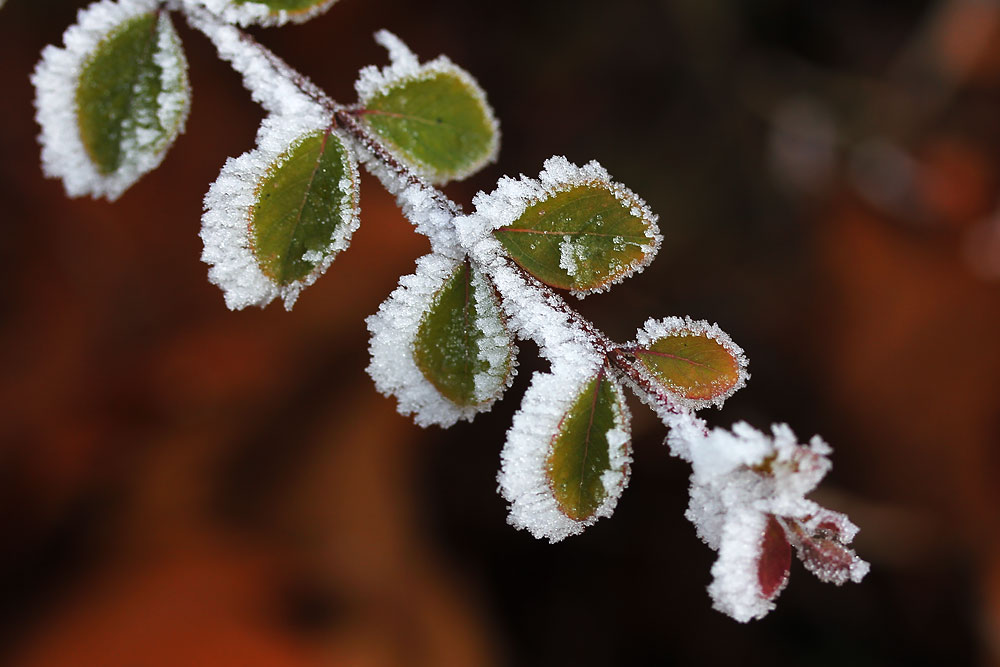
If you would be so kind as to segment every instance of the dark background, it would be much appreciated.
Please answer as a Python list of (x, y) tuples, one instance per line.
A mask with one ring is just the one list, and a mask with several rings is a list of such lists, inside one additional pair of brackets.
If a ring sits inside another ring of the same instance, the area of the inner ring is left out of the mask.
[(231, 314), (199, 261), (201, 199), (225, 159), (251, 149), (260, 111), (203, 38), (176, 20), (189, 57), (194, 98), (188, 126), (163, 164), (115, 202), (70, 199), (40, 172), (29, 75), (44, 44), (60, 42), (82, 1), (9, 0), (0, 13), (0, 406), (0, 661), (15, 665), (993, 665), (1000, 664), (1000, 535), (998, 531), (1000, 267), (1000, 5), (976, 0), (814, 2), (809, 0), (493, 3), (344, 0), (309, 24), (253, 32), (340, 101), (351, 101), (356, 70), (386, 58), (370, 37), (380, 26), (394, 31), (425, 60), (444, 52), (480, 80), (502, 123), (500, 162), (447, 191), (464, 205), (503, 174), (537, 174), (545, 157), (560, 153), (579, 163), (595, 158), (657, 211), (666, 242), (646, 272), (579, 307), (614, 338), (626, 341), (648, 316), (684, 315), (718, 321), (749, 354), (753, 379), (711, 422), (789, 423), (803, 439), (818, 431), (834, 446), (834, 469), (814, 497), (860, 524), (857, 551), (873, 565), (864, 583), (840, 588), (820, 583), (795, 563), (790, 583), (768, 618), (743, 626), (712, 610), (705, 590), (714, 556), (685, 520), (688, 469), (663, 448), (664, 428), (635, 403), (633, 477), (614, 517), (554, 547), (508, 527), (495, 476), (505, 431), (537, 359), (533, 345), (521, 344), (521, 373), (506, 400), (471, 424), (421, 431), (375, 392), (367, 375), (367, 334), (363, 323), (427, 247), (371, 177), (362, 184), (362, 225), (349, 248), (288, 314), (278, 305)]

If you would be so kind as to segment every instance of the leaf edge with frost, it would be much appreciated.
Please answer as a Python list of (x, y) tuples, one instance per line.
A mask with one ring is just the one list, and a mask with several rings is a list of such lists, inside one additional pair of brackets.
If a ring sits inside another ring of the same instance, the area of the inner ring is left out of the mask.
[(237, 3), (232, 0), (182, 0), (184, 5), (200, 7), (213, 13), (224, 21), (244, 28), (252, 26), (271, 27), (276, 27), (291, 23), (304, 23), (324, 13), (338, 1), (336, 0), (321, 0), (311, 7), (300, 11), (275, 10), (261, 2), (253, 2)]
[[(715, 323), (711, 324), (704, 320), (695, 320), (688, 316), (680, 317), (673, 316), (659, 319), (649, 318), (637, 332), (634, 342), (621, 346), (626, 351), (635, 346), (646, 347), (653, 345), (657, 340), (670, 336), (704, 336), (720, 345), (733, 359), (737, 366), (737, 377), (734, 383), (726, 390), (710, 398), (698, 399), (685, 396), (664, 382), (640, 360), (637, 360), (636, 368), (642, 378), (667, 394), (674, 403), (692, 410), (697, 410), (709, 407), (721, 408), (727, 399), (744, 387), (751, 377), (748, 369), (749, 361), (743, 349), (733, 341), (731, 337)], [(641, 393), (643, 389), (636, 387), (636, 393)]]
[(607, 189), (619, 201), (646, 224), (647, 238), (651, 244), (644, 249), (642, 258), (626, 267), (623, 271), (602, 284), (586, 290), (569, 289), (570, 293), (581, 299), (589, 295), (608, 291), (613, 286), (643, 271), (654, 259), (662, 244), (662, 237), (657, 226), (658, 216), (652, 212), (645, 201), (624, 185), (613, 181), (606, 169), (594, 159), (581, 167), (562, 156), (552, 156), (545, 161), (537, 180), (522, 175), (518, 180), (505, 176), (499, 180), (495, 189), (489, 194), (480, 192), (473, 199), (477, 215), (488, 220), (494, 232), (517, 221), (529, 207), (545, 201), (547, 197), (583, 185), (595, 185)]
[[(126, 22), (146, 14), (157, 13), (159, 3), (154, 0), (100, 0), (78, 11), (76, 22), (67, 28), (63, 35), (64, 47), (46, 45), (31, 77), (35, 92), (36, 120), (41, 129), (38, 139), (41, 146), (42, 170), (47, 177), (61, 179), (68, 197), (88, 195), (114, 201), (143, 176), (159, 166), (176, 139), (184, 130), (190, 107), (191, 94), (187, 73), (188, 66), (181, 43), (167, 12), (160, 11), (157, 20), (157, 44), (154, 61), (161, 71), (162, 90), (157, 98), (159, 121), (168, 120), (168, 127), (153, 151), (139, 150), (109, 175), (101, 174), (89, 154), (80, 135), (76, 94), (82, 69), (107, 37)], [(165, 112), (174, 108), (173, 117), (168, 119)]]
[[(600, 519), (611, 516), (628, 483), (631, 466), (630, 427), (631, 417), (621, 388), (611, 373), (607, 375), (619, 400), (622, 421), (620, 425), (629, 437), (619, 445), (624, 451), (609, 452), (609, 460), (617, 460), (623, 467), (620, 477), (605, 483), (606, 496), (599, 507), (585, 520), (575, 520), (567, 516), (560, 508), (553, 491), (548, 472), (548, 461), (561, 421), (574, 404), (580, 392), (602, 369), (603, 361), (596, 355), (583, 354), (575, 364), (557, 360), (549, 372), (538, 371), (533, 374), (530, 385), (508, 431), (501, 455), (501, 466), (497, 479), (499, 492), (509, 504), (508, 522), (516, 528), (526, 530), (535, 537), (554, 543), (581, 533)], [(566, 385), (576, 388), (574, 392), (565, 392)], [(609, 449), (615, 445), (609, 442)]]
[[(223, 289), (226, 305), (232, 310), (239, 310), (252, 305), (265, 306), (278, 297), (282, 298), (286, 310), (290, 310), (303, 289), (313, 284), (330, 266), (338, 253), (346, 248), (354, 231), (359, 227), (359, 175), (350, 140), (330, 124), (332, 120), (317, 106), (310, 111), (291, 116), (270, 115), (264, 118), (257, 133), (256, 147), (237, 158), (228, 158), (205, 197), (200, 236), (203, 242), (202, 261), (209, 265), (209, 281)], [(252, 208), (257, 201), (257, 192), (262, 182), (299, 141), (318, 131), (328, 131), (337, 138), (346, 157), (347, 172), (348, 189), (341, 202), (339, 221), (321, 262), (304, 278), (285, 285), (278, 285), (263, 273), (254, 254), (250, 228)]]
[(361, 106), (366, 105), (372, 98), (408, 81), (417, 81), (440, 74), (454, 76), (470, 91), (474, 100), (480, 106), (487, 124), (492, 131), (489, 144), (482, 156), (462, 169), (442, 171), (408, 155), (400, 155), (397, 147), (372, 129), (373, 136), (394, 155), (418, 175), (435, 185), (463, 179), (477, 172), (485, 166), (496, 161), (499, 151), (501, 133), (497, 117), (486, 97), (486, 93), (474, 78), (465, 70), (443, 55), (422, 64), (408, 46), (393, 33), (383, 29), (375, 33), (374, 40), (387, 50), (390, 60), (389, 64), (381, 68), (371, 65), (362, 68), (354, 85)]
[[(426, 313), (438, 292), (462, 261), (436, 253), (430, 253), (417, 260), (415, 273), (400, 277), (399, 285), (380, 306), (378, 311), (365, 320), (370, 334), (369, 350), (371, 361), (366, 369), (381, 394), (397, 398), (397, 412), (403, 415), (411, 415), (418, 426), (436, 425), (446, 428), (461, 420), (470, 421), (478, 414), (488, 411), (511, 385), (516, 374), (517, 345), (504, 322), (504, 330), (509, 348), (509, 367), (495, 394), (474, 405), (460, 406), (443, 396), (419, 368), (413, 357), (414, 341)], [(491, 289), (484, 282), (482, 289)], [(501, 310), (497, 304), (498, 317)]]

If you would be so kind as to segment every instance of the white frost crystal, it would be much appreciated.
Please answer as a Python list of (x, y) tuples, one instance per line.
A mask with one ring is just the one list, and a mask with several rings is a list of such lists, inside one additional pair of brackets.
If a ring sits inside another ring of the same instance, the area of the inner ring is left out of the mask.
[(182, 0), (182, 4), (191, 7), (203, 7), (227, 22), (236, 24), (244, 27), (252, 25), (273, 26), (279, 26), (291, 22), (302, 23), (324, 12), (334, 4), (337, 0), (327, 0), (316, 3), (307, 9), (298, 11), (277, 10), (273, 9), (263, 2), (236, 2), (232, 0)]
[(509, 429), (501, 458), (501, 468), (498, 478), (500, 492), (510, 504), (509, 522), (516, 527), (528, 530), (535, 537), (557, 542), (569, 536), (578, 534), (601, 518), (611, 516), (626, 485), (631, 458), (628, 450), (630, 418), (620, 388), (612, 378), (605, 376), (603, 381), (612, 383), (618, 409), (615, 416), (615, 426), (608, 432), (609, 454), (609, 469), (603, 473), (601, 480), (606, 494), (600, 506), (587, 520), (578, 521), (568, 517), (560, 510), (547, 474), (548, 460), (563, 418), (573, 406), (582, 390), (600, 371), (602, 360), (581, 345), (575, 357), (554, 364), (550, 373), (536, 372)]
[[(251, 305), (265, 306), (276, 297), (282, 297), (286, 309), (291, 309), (301, 290), (314, 282), (329, 266), (337, 253), (347, 247), (351, 236), (359, 225), (358, 208), (358, 175), (355, 159), (351, 156), (346, 160), (348, 171), (337, 187), (343, 194), (336, 231), (324, 253), (325, 259), (305, 278), (283, 286), (277, 284), (262, 272), (253, 251), (250, 235), (251, 210), (256, 202), (258, 186), (271, 170), (280, 168), (282, 158), (304, 135), (328, 129), (331, 120), (317, 107), (305, 107), (295, 116), (268, 116), (262, 123), (257, 136), (257, 148), (234, 159), (229, 157), (205, 198), (201, 235), (204, 245), (202, 260), (210, 265), (209, 280), (223, 289), (227, 307), (238, 310)], [(343, 144), (345, 150), (350, 150), (347, 140), (336, 130), (331, 131)]]
[(120, 165), (113, 173), (105, 174), (100, 172), (88, 153), (81, 138), (76, 97), (80, 77), (86, 65), (106, 38), (129, 20), (156, 11), (159, 3), (154, 0), (101, 0), (78, 12), (77, 23), (69, 27), (63, 35), (64, 47), (46, 46), (32, 78), (36, 91), (36, 119), (41, 127), (42, 167), (48, 177), (62, 178), (68, 196), (90, 195), (115, 200), (142, 176), (158, 166), (175, 138), (182, 131), (189, 111), (190, 99), (186, 62), (179, 39), (166, 12), (160, 12), (156, 25), (156, 49), (152, 57), (160, 72), (160, 91), (156, 101), (156, 118), (137, 115), (126, 120), (131, 130), (122, 132)]
[[(737, 361), (737, 380), (730, 389), (709, 399), (694, 399), (688, 398), (665, 387), (670, 392), (672, 403), (692, 409), (699, 409), (710, 406), (721, 408), (725, 401), (737, 391), (744, 387), (750, 376), (747, 368), (749, 362), (743, 350), (718, 325), (685, 317), (670, 317), (659, 319), (649, 318), (637, 332), (636, 343), (640, 348), (648, 348), (658, 341), (668, 337), (685, 336), (704, 336), (720, 345)], [(663, 385), (640, 363), (637, 367), (641, 375), (650, 381)], [(636, 386), (635, 390), (641, 397), (643, 390)], [(650, 402), (648, 397), (643, 397), (646, 402)], [(652, 405), (653, 409), (657, 411), (657, 406)]]
[[(646, 242), (640, 245), (642, 256), (634, 261), (611, 282), (595, 289), (570, 291), (580, 299), (586, 295), (609, 290), (613, 284), (621, 283), (624, 279), (642, 271), (654, 258), (662, 242), (662, 238), (657, 229), (657, 218), (642, 199), (625, 186), (613, 181), (607, 171), (596, 160), (579, 167), (561, 156), (553, 156), (546, 160), (537, 180), (522, 175), (519, 179), (504, 177), (500, 179), (495, 190), (491, 194), (478, 193), (474, 199), (477, 216), (488, 222), (490, 232), (512, 224), (520, 218), (526, 209), (559, 193), (583, 185), (597, 186), (608, 190), (623, 206), (627, 206), (631, 214), (645, 222)], [(587, 261), (587, 249), (565, 236), (560, 246), (560, 265), (570, 276), (575, 275), (581, 263)], [(619, 239), (618, 244), (625, 244), (624, 239)]]
[(221, 21), (216, 17), (203, 11), (193, 10), (188, 13), (188, 24), (209, 37), (221, 58), (229, 62), (243, 77), (244, 86), (251, 92), (251, 97), (270, 113), (290, 117), (302, 114), (309, 116), (316, 116), (319, 104), (315, 98), (324, 99), (325, 95), (303, 77), (299, 82), (291, 77), (291, 69), (282, 61), (265, 49), (247, 38), (246, 34), (234, 26)]
[(435, 297), (461, 262), (436, 253), (419, 258), (415, 273), (401, 278), (400, 285), (366, 322), (372, 336), (370, 343), (371, 362), (367, 369), (380, 393), (397, 397), (399, 413), (412, 416), (419, 426), (438, 425), (446, 428), (461, 420), (472, 420), (478, 413), (490, 410), (494, 401), (511, 383), (514, 373), (508, 366), (516, 352), (509, 334), (503, 326), (492, 290), (481, 274), (474, 268), (472, 277), (473, 297), (478, 317), (475, 325), (484, 335), (479, 341), (479, 358), (487, 363), (487, 369), (474, 377), (474, 393), (480, 405), (460, 406), (443, 396), (419, 369), (413, 357), (414, 343), (424, 315), (431, 306)]
[(429, 79), (442, 73), (457, 78), (475, 98), (492, 129), (492, 141), (483, 158), (460, 171), (447, 174), (447, 178), (439, 181), (435, 177), (440, 171), (431, 166), (419, 163), (408, 164), (414, 172), (434, 183), (439, 183), (450, 180), (460, 180), (476, 172), (485, 165), (495, 161), (499, 150), (500, 130), (495, 114), (486, 99), (485, 93), (474, 78), (444, 55), (422, 64), (408, 47), (394, 34), (386, 30), (380, 30), (375, 35), (375, 40), (389, 52), (390, 64), (383, 68), (370, 65), (361, 69), (355, 85), (362, 107), (376, 96), (384, 93), (405, 82)]
[[(830, 468), (830, 447), (817, 436), (806, 445), (800, 445), (788, 425), (774, 425), (770, 437), (743, 423), (736, 423), (731, 430), (715, 429), (706, 432), (702, 421), (688, 413), (676, 417), (668, 441), (675, 452), (687, 453), (692, 466), (690, 506), (685, 515), (696, 527), (699, 537), (720, 554), (712, 569), (713, 581), (709, 589), (715, 608), (742, 622), (763, 616), (774, 607), (773, 601), (762, 594), (758, 574), (761, 546), (768, 515), (775, 516), (809, 568), (826, 581), (838, 583), (861, 580), (869, 569), (869, 565), (842, 546), (850, 542), (858, 530), (845, 516), (825, 509), (806, 498)], [(810, 535), (822, 525), (828, 527), (830, 540), (836, 540), (838, 561), (833, 562), (821, 555), (809, 559)], [(801, 535), (790, 529), (793, 521), (807, 532)]]

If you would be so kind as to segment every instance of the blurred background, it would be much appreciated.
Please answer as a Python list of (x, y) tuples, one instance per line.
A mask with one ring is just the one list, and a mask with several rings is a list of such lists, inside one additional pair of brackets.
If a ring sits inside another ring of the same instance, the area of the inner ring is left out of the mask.
[(503, 174), (536, 174), (547, 156), (600, 161), (658, 212), (665, 246), (645, 273), (578, 306), (615, 339), (628, 340), (648, 316), (687, 315), (718, 322), (749, 353), (753, 380), (709, 419), (715, 424), (788, 422), (803, 439), (819, 432), (834, 446), (834, 468), (814, 498), (861, 525), (856, 550), (873, 565), (864, 583), (840, 588), (820, 583), (795, 562), (790, 583), (768, 618), (743, 626), (712, 610), (705, 590), (714, 556), (685, 520), (688, 468), (666, 454), (663, 426), (635, 403), (633, 478), (613, 517), (554, 547), (508, 527), (495, 479), (504, 434), (533, 369), (542, 367), (531, 344), (521, 344), (521, 373), (506, 400), (471, 424), (423, 431), (399, 415), (368, 379), (365, 319), (428, 248), (372, 178), (362, 184), (362, 225), (349, 249), (288, 314), (277, 305), (232, 314), (199, 259), (201, 199), (226, 158), (251, 149), (261, 113), (205, 40), (178, 21), (195, 93), (190, 121), (164, 163), (114, 203), (70, 198), (40, 171), (29, 76), (44, 45), (60, 41), (84, 0), (9, 0), (0, 12), (0, 226), (0, 663), (20, 666), (657, 665), (1000, 665), (1000, 400), (1000, 3), (978, 0), (735, 0), (434, 2), (344, 0), (310, 24), (253, 32), (340, 101), (352, 101), (356, 70), (387, 59), (370, 37), (380, 26), (394, 31), (425, 60), (444, 52), (480, 79), (502, 123), (500, 162), (447, 191), (464, 205)]

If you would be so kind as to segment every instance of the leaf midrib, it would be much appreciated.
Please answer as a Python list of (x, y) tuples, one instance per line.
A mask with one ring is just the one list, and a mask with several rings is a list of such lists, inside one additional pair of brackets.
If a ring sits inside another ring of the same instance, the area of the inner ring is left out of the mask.
[(329, 127), (323, 135), (314, 166), (309, 178), (305, 186), (301, 202), (296, 213), (296, 217), (291, 230), (287, 238), (287, 242), (284, 246), (282, 268), (279, 282), (283, 282), (285, 278), (286, 267), (291, 260), (288, 256), (288, 252), (294, 240), (297, 229), (301, 223), (303, 212), (317, 174), (320, 164), (325, 153), (326, 145), (330, 132)]
[(724, 372), (724, 371), (713, 366), (705, 363), (698, 362), (688, 358), (663, 352), (659, 352), (651, 349), (642, 349), (640, 350), (635, 350), (634, 354), (647, 354), (654, 356), (662, 357), (688, 363), (692, 365), (701, 367), (718, 372)]
[(604, 369), (603, 366), (595, 382), (595, 386), (584, 443), (584, 448), (581, 460), (581, 467), (579, 479), (578, 498), (578, 505), (582, 504), (584, 495), (585, 475), (589, 450), (589, 445), (593, 428), (594, 417), (596, 412), (596, 408), (600, 392), (601, 384), (604, 378)]

